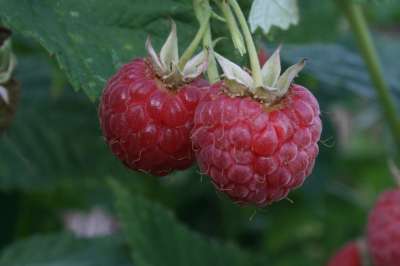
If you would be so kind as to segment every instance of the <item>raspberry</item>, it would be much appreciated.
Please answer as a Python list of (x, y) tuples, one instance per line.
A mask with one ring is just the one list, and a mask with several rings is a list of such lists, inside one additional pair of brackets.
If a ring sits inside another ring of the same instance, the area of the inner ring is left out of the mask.
[(304, 87), (297, 85), (292, 85), (287, 94), (278, 102), (268, 107), (250, 97), (231, 97), (225, 92), (230, 89), (224, 81), (213, 85), (214, 93), (201, 102), (196, 111), (192, 139), (200, 170), (211, 177), (216, 188), (225, 193), (233, 200), (240, 204), (253, 204), (261, 207), (286, 197), (289, 191), (302, 185), (305, 179), (312, 171), (318, 151), (318, 144), (322, 128), (321, 121), (319, 117), (320, 111), (318, 103), (314, 96)]
[(380, 196), (375, 206), (370, 213), (368, 221), (367, 230), (368, 247), (371, 258), (375, 266), (398, 266), (400, 262), (400, 189), (385, 192)]
[(168, 89), (156, 76), (151, 66), (146, 60), (136, 59), (121, 68), (118, 72), (108, 83), (102, 97), (99, 112), (100, 121), (104, 136), (113, 153), (129, 168), (143, 171), (160, 176), (166, 175), (175, 169), (184, 169), (190, 166), (193, 161), (192, 147), (190, 139), (190, 132), (192, 128), (194, 112), (199, 100), (208, 89), (206, 81), (198, 79), (175, 90)]
[(327, 265), (328, 266), (362, 266), (362, 256), (358, 246), (356, 242), (350, 242), (339, 250), (329, 261)]
[(137, 59), (122, 67), (109, 81), (103, 93), (99, 108), (99, 119), (104, 136), (113, 153), (129, 168), (146, 172), (159, 176), (164, 176), (175, 170), (179, 170), (187, 168), (191, 165), (194, 159), (190, 137), (190, 132), (193, 126), (194, 111), (199, 101), (208, 90), (208, 83), (198, 77), (207, 67), (207, 54), (203, 52), (184, 63), (182, 69), (178, 56), (178, 45), (175, 25), (173, 22), (171, 32), (159, 55), (154, 51), (149, 38), (145, 45), (149, 55), (147, 59)]

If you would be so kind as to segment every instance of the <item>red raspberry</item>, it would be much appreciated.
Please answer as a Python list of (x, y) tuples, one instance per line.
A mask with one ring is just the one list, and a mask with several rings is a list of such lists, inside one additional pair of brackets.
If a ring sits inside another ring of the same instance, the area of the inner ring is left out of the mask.
[(396, 266), (400, 265), (400, 189), (385, 192), (381, 195), (372, 211), (370, 212), (367, 226), (368, 244), (368, 248), (373, 262), (375, 266)]
[(362, 266), (362, 256), (358, 246), (356, 242), (350, 242), (339, 250), (329, 261), (327, 265), (328, 266)]
[(117, 74), (110, 79), (103, 93), (99, 109), (99, 116), (102, 130), (106, 140), (112, 151), (126, 166), (132, 169), (148, 172), (154, 175), (161, 176), (166, 175), (177, 169), (185, 169), (193, 163), (192, 145), (190, 139), (190, 132), (192, 128), (194, 112), (198, 102), (202, 95), (208, 91), (208, 82), (198, 79), (175, 88), (168, 88), (157, 76), (150, 63), (143, 59), (136, 59), (121, 68)]
[(288, 93), (275, 105), (268, 107), (250, 97), (231, 97), (226, 94), (227, 87), (224, 82), (213, 85), (214, 91), (223, 88), (199, 104), (195, 114), (195, 123), (192, 133), (192, 139), (201, 171), (210, 176), (216, 187), (238, 203), (262, 206), (286, 197), (289, 191), (300, 186), (311, 172), (318, 152), (318, 141), (322, 130), (321, 121), (319, 117), (320, 111), (318, 103), (314, 96), (306, 89), (298, 85), (292, 85)]

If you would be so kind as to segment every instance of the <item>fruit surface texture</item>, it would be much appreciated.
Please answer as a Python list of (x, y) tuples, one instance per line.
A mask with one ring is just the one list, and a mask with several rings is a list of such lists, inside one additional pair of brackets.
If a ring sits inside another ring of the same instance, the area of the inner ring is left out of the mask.
[(194, 159), (190, 137), (190, 132), (193, 126), (193, 120), (195, 109), (199, 101), (208, 90), (208, 82), (198, 79), (181, 85), (177, 87), (170, 87), (157, 77), (151, 64), (145, 59), (136, 59), (121, 68), (109, 81), (103, 93), (99, 109), (100, 124), (106, 141), (114, 154), (129, 168), (149, 173), (158, 176), (164, 176), (174, 171), (188, 168), (192, 163)]
[(322, 127), (320, 117), (320, 110), (316, 98), (304, 87), (293, 84), (287, 94), (275, 104), (268, 106), (249, 97), (231, 97), (225, 91), (227, 83), (221, 82), (213, 85), (212, 93), (199, 104), (195, 116), (195, 125), (191, 135), (200, 170), (205, 174), (211, 177), (212, 181), (219, 190), (227, 194), (231, 199), (240, 204), (249, 204), (261, 207), (284, 198), (288, 195), (289, 191), (302, 185), (305, 179), (312, 171), (319, 148), (317, 144), (320, 138)]
[(380, 196), (375, 206), (370, 213), (368, 221), (367, 231), (368, 241), (368, 248), (374, 266), (396, 266), (400, 265), (400, 189), (385, 192)]

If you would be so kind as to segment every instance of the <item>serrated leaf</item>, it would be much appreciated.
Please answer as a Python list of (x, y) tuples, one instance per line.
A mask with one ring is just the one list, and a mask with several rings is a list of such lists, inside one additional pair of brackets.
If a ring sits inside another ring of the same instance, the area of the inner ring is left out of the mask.
[[(289, 64), (293, 64), (301, 58), (306, 56), (309, 62), (304, 72), (312, 76), (321, 83), (318, 87), (321, 88), (321, 92), (328, 96), (332, 102), (333, 98), (343, 100), (342, 90), (364, 97), (371, 98), (375, 97), (375, 92), (366, 67), (360, 55), (342, 44), (338, 43), (328, 43), (326, 44), (292, 45), (285, 45), (285, 53), (282, 54), (282, 60)], [(385, 77), (396, 99), (400, 101), (400, 71), (397, 58), (400, 56), (400, 38), (384, 37), (381, 35), (375, 35), (376, 46), (381, 59)]]
[(294, 25), (298, 24), (299, 20), (299, 16), (298, 5), (297, 0), (254, 0), (250, 10), (249, 21), (250, 26), (252, 32), (255, 32), (259, 27), (265, 34), (269, 33), (270, 29), (275, 26), (284, 30), (288, 29), (290, 25)]
[(96, 107), (82, 94), (75, 93), (71, 90), (64, 90), (60, 98), (52, 98), (50, 91), (50, 77), (51, 69), (43, 58), (35, 56), (22, 59), (16, 77), (21, 83), (21, 100), (14, 120), (10, 128), (6, 130), (0, 138), (0, 185), (0, 189), (20, 189), (29, 191), (55, 188), (59, 185), (87, 182), (98, 182), (107, 176), (116, 175), (122, 178), (128, 176), (133, 177), (135, 173), (127, 171), (113, 156), (104, 142), (98, 123)]
[(77, 239), (67, 234), (58, 234), (56, 235), (35, 236), (25, 240), (21, 240), (5, 249), (0, 256), (0, 266), (69, 266), (73, 265), (78, 266), (129, 266), (133, 265), (129, 258), (129, 254), (126, 253), (122, 242), (117, 238), (111, 237), (88, 240)]
[(231, 245), (224, 245), (191, 231), (177, 221), (175, 217), (168, 211), (159, 205), (151, 202), (138, 195), (131, 195), (123, 188), (118, 184), (112, 181), (112, 186), (117, 199), (116, 205), (119, 216), (131, 247), (132, 255), (136, 265), (141, 266), (155, 265), (172, 266), (202, 266), (206, 265), (221, 266), (241, 266), (262, 265), (266, 266), (269, 264), (259, 262), (257, 256), (249, 254)]
[(33, 38), (46, 48), (48, 52), (56, 57), (61, 67), (66, 73), (69, 80), (75, 89), (83, 89), (93, 101), (99, 96), (106, 82), (115, 71), (123, 64), (128, 62), (135, 57), (145, 55), (145, 40), (149, 33), (156, 46), (160, 45), (165, 39), (166, 23), (171, 16), (177, 22), (180, 33), (180, 40), (186, 42), (195, 30), (193, 26), (187, 23), (191, 17), (191, 1), (177, 0), (153, 0), (139, 1), (121, 0), (117, 1), (101, 0), (82, 1), (78, 0), (44, 0), (40, 1), (30, 0), (15, 1), (11, 0), (0, 0), (0, 19), (14, 31)]

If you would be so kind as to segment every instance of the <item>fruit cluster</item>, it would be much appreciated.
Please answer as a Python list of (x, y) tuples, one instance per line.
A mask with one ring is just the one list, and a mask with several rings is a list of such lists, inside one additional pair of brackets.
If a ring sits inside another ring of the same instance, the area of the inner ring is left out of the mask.
[(257, 84), (247, 72), (219, 54), (215, 55), (224, 73), (224, 80), (211, 84), (202, 78), (202, 74), (207, 68), (207, 61), (212, 51), (205, 50), (187, 61), (179, 60), (176, 30), (174, 23), (171, 32), (159, 55), (155, 52), (150, 41), (146, 43), (148, 57), (143, 59), (135, 59), (121, 68), (108, 82), (102, 96), (99, 108), (99, 118), (104, 137), (113, 153), (129, 168), (159, 176), (167, 175), (173, 171), (187, 169), (196, 158), (201, 172), (209, 176), (217, 189), (225, 193), (234, 201), (241, 204), (250, 204), (261, 207), (286, 197), (291, 190), (300, 186), (311, 173), (318, 153), (318, 143), (322, 129), (319, 105), (316, 99), (309, 90), (299, 85), (293, 84), (293, 80), (304, 66), (304, 60), (289, 68), (281, 75), (279, 48), (265, 63), (262, 68), (262, 84)]

